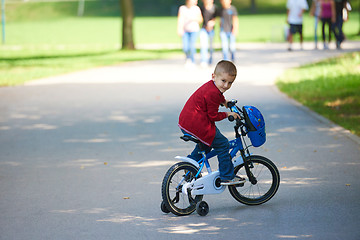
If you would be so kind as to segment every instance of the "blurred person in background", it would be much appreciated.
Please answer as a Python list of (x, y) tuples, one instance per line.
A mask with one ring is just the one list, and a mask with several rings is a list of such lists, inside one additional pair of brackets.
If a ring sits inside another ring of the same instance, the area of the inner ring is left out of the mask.
[(239, 28), (238, 20), (238, 16), (237, 9), (231, 4), (232, 0), (220, 0), (222, 8), (220, 9), (219, 14), (221, 20), (220, 25), (220, 36), (222, 47), (223, 56), (224, 60), (230, 60), (230, 56), (233, 62), (235, 61), (236, 43), (236, 37), (238, 33), (238, 26)]
[(335, 0), (335, 9), (336, 19), (334, 27), (334, 31), (336, 39), (336, 45), (337, 49), (340, 49), (341, 47), (341, 43), (345, 40), (345, 36), (342, 29), (343, 28), (344, 18), (344, 13), (345, 11), (345, 15), (348, 16), (348, 13), (347, 0)]
[(314, 17), (314, 37), (315, 49), (318, 49), (317, 45), (318, 38), (317, 31), (318, 23), (320, 16), (320, 0), (313, 0), (312, 3), (312, 5), (310, 9), (310, 15)]
[[(322, 23), (322, 38), (323, 40), (324, 50), (329, 49), (329, 44), (331, 41), (331, 32), (333, 28), (333, 24), (335, 24), (335, 5), (333, 0), (320, 0), (321, 6), (320, 16)], [(328, 42), (326, 42), (326, 38), (325, 27), (326, 23), (328, 26), (328, 31), (329, 35), (328, 38)]]
[(200, 28), (200, 24), (203, 20), (200, 8), (197, 5), (199, 0), (186, 0), (184, 5), (179, 7), (178, 15), (177, 32), (180, 37), (182, 37), (183, 50), (186, 56), (186, 66), (193, 66), (195, 63), (196, 46), (196, 42)]
[(203, 0), (203, 5), (200, 9), (202, 14), (203, 20), (203, 25), (201, 29), (200, 30), (200, 41), (201, 49), (200, 47), (201, 61), (201, 65), (202, 67), (206, 67), (211, 64), (212, 64), (213, 44), (214, 32), (215, 20), (217, 13), (217, 7), (214, 3), (214, 0)]
[(293, 36), (297, 33), (299, 33), (300, 37), (300, 41), (301, 49), (303, 49), (303, 44), (302, 46), (303, 40), (303, 13), (309, 8), (307, 3), (306, 0), (287, 0), (287, 22), (290, 26), (290, 31), (288, 39), (289, 43), (288, 51), (292, 51)]

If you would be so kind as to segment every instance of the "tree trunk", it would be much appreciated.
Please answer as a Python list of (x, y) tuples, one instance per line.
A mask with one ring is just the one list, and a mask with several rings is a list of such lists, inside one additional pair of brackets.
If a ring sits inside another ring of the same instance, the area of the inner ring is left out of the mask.
[(256, 13), (257, 9), (256, 8), (256, 0), (250, 0), (251, 4), (251, 11), (252, 13)]
[(122, 23), (122, 49), (131, 49), (129, 50), (135, 49), (134, 41), (133, 36), (133, 17), (134, 19), (133, 1), (131, 0), (120, 0), (121, 7)]

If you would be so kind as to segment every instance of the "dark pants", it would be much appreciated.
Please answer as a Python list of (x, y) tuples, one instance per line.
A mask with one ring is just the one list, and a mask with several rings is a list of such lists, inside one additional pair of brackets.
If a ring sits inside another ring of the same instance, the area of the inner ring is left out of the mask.
[(343, 26), (343, 17), (342, 15), (338, 15), (336, 18), (336, 21), (334, 25), (334, 29), (333, 29), (336, 39), (339, 44), (343, 42), (345, 38), (342, 28)]
[[(220, 178), (223, 180), (232, 180), (235, 176), (234, 172), (234, 168), (229, 152), (229, 142), (227, 138), (221, 134), (221, 132), (216, 127), (216, 134), (211, 146), (212, 147), (206, 146), (205, 150), (207, 154), (212, 148), (216, 151), (218, 158), (219, 166)], [(202, 157), (201, 153), (200, 155), (199, 153), (200, 149), (198, 145), (198, 143), (196, 146), (189, 157), (197, 161), (199, 161)]]
[(325, 42), (326, 36), (325, 29), (325, 25), (328, 24), (328, 30), (329, 34), (328, 39), (329, 44), (331, 40), (331, 35), (332, 25), (331, 18), (321, 18), (322, 24), (322, 36), (323, 42)]

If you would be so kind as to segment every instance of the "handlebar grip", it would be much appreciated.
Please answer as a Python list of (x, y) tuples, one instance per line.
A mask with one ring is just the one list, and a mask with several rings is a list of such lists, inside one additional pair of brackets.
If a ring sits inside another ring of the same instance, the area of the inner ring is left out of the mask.
[(231, 122), (235, 120), (234, 116), (230, 115), (229, 117), (228, 115), (228, 120)]
[(235, 103), (230, 101), (228, 102), (227, 103), (227, 107), (230, 108), (236, 105), (235, 104)]
[(237, 100), (233, 99), (232, 100), (227, 102), (227, 107), (230, 108), (234, 106), (235, 106), (235, 105), (237, 102)]

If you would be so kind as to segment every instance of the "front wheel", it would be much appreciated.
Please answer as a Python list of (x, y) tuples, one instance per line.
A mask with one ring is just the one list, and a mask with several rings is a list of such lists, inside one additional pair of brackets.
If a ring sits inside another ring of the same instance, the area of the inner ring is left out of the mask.
[[(185, 189), (187, 184), (189, 184), (195, 177), (198, 171), (198, 169), (193, 165), (187, 162), (180, 162), (175, 164), (169, 169), (164, 177), (162, 184), (162, 194), (163, 202), (167, 210), (173, 213), (173, 214), (181, 216), (188, 215), (194, 212), (196, 208), (196, 204), (202, 200), (203, 195), (192, 196), (189, 188)], [(197, 177), (201, 177), (201, 173), (200, 175)]]
[[(241, 187), (229, 186), (229, 190), (232, 196), (238, 201), (244, 204), (249, 205), (259, 205), (264, 203), (271, 199), (275, 194), (279, 187), (280, 181), (280, 177), (279, 172), (277, 168), (273, 162), (266, 158), (262, 156), (253, 155), (246, 158), (246, 162), (248, 165), (252, 174), (257, 180), (252, 182), (248, 181)], [(244, 165), (245, 164), (241, 164), (234, 169), (235, 174), (243, 177), (247, 176)]]

